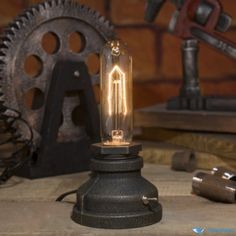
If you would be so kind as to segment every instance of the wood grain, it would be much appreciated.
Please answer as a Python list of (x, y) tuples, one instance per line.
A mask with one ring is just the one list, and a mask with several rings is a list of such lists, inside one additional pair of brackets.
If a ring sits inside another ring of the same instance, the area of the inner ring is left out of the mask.
[(232, 133), (236, 133), (236, 112), (218, 112), (196, 111), (191, 111), (187, 110), (175, 111), (166, 110), (165, 104), (160, 104), (162, 105), (158, 105), (142, 109), (137, 110), (134, 115), (135, 127), (155, 127), (171, 129), (184, 130), (198, 131), (209, 132)]

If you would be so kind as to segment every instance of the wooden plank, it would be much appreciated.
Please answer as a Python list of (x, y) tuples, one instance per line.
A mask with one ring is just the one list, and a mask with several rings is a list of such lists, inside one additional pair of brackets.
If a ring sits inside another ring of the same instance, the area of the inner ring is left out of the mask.
[(1, 187), (0, 202), (0, 235), (11, 236), (27, 235), (48, 236), (57, 236), (61, 235), (74, 236), (86, 236), (155, 236), (186, 236), (195, 235), (191, 229), (195, 227), (204, 227), (205, 231), (204, 235), (220, 235), (222, 234), (213, 234), (206, 232), (210, 228), (232, 228), (234, 232), (230, 233), (223, 233), (222, 235), (235, 236), (235, 208), (234, 204), (224, 204), (213, 202), (198, 196), (191, 195), (191, 182), (193, 174), (182, 172), (171, 171), (169, 167), (145, 164), (143, 171), (143, 176), (149, 180), (159, 189), (160, 201), (163, 207), (163, 218), (161, 222), (148, 227), (119, 230), (108, 230), (85, 227), (74, 223), (70, 218), (72, 208), (75, 203), (76, 198), (75, 194), (67, 197), (64, 202), (59, 203), (54, 201), (60, 194), (75, 189), (89, 177), (87, 173), (83, 173), (31, 180), (14, 177), (15, 185), (10, 187)]
[(195, 132), (191, 132), (172, 130), (167, 129), (151, 128), (143, 128), (143, 133), (138, 137), (144, 140), (155, 141), (159, 141), (179, 145), (186, 148), (192, 149), (196, 151), (210, 153), (222, 157), (229, 158), (236, 161), (236, 135), (230, 134), (214, 134)]
[(168, 110), (165, 108), (166, 104), (158, 105), (142, 109), (137, 110), (134, 115), (134, 121), (136, 127), (155, 127), (171, 129), (200, 131), (228, 133), (236, 133), (236, 112), (218, 112), (196, 111), (182, 110), (178, 111)]

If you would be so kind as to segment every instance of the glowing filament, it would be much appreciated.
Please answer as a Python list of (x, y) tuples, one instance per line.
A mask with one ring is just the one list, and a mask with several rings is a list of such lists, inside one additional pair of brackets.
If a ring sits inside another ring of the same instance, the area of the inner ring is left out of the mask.
[(124, 132), (121, 130), (119, 128), (122, 121), (121, 119), (126, 115), (127, 115), (127, 108), (126, 87), (126, 79), (124, 71), (123, 73), (122, 71), (118, 65), (115, 65), (112, 70), (109, 74), (108, 83), (108, 110), (109, 116), (113, 116), (114, 128), (116, 129), (112, 130), (111, 134), (113, 142), (117, 144), (121, 142), (123, 142), (122, 141), (124, 137)]
[(109, 115), (117, 115), (121, 114), (126, 115), (127, 113), (127, 108), (126, 89), (126, 80), (125, 75), (122, 71), (118, 65), (115, 65), (112, 70), (109, 74), (108, 85), (108, 107)]

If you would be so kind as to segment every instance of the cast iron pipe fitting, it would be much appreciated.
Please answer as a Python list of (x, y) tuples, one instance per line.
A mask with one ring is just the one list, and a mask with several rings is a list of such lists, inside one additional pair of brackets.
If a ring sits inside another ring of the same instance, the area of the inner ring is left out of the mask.
[(198, 54), (199, 50), (198, 41), (194, 39), (188, 39), (190, 40), (185, 40), (182, 45), (182, 51), (183, 71), (183, 85), (180, 92), (181, 96), (191, 98), (193, 99), (200, 96), (201, 95), (200, 90), (199, 82), (198, 63)]
[(196, 157), (193, 151), (187, 150), (183, 151), (177, 152), (172, 156), (171, 169), (173, 170), (180, 171), (193, 172), (196, 168), (197, 164)]
[(214, 167), (211, 172), (214, 175), (219, 176), (224, 179), (235, 181), (236, 181), (236, 171), (230, 170), (226, 168), (222, 167)]
[(222, 202), (231, 203), (235, 203), (236, 201), (236, 182), (231, 180), (224, 179), (218, 176), (204, 173), (202, 172), (198, 172), (193, 178), (192, 183), (192, 187), (193, 193), (207, 198), (215, 201)]

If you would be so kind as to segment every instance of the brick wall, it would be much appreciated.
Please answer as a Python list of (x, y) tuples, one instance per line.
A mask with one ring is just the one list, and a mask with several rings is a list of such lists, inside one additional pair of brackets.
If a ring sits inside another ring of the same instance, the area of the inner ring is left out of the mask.
[[(182, 41), (167, 33), (167, 28), (168, 22), (175, 9), (170, 3), (166, 4), (159, 17), (152, 26), (143, 21), (144, 16), (145, 0), (80, 0), (79, 2), (83, 3), (97, 10), (106, 16), (116, 27), (117, 36), (128, 43), (134, 62), (134, 97), (135, 107), (141, 107), (165, 101), (169, 98), (178, 94), (178, 90), (181, 83), (182, 72), (180, 46)], [(201, 45), (199, 60), (200, 75), (202, 90), (204, 94), (212, 94), (227, 95), (231, 96), (236, 95), (236, 61), (228, 58), (218, 53), (204, 45)], [(40, 2), (40, 0), (0, 0), (0, 27), (6, 24), (24, 8), (29, 5), (35, 3)], [(231, 28), (225, 35), (236, 43), (236, 5), (234, 0), (222, 0), (226, 12), (232, 15), (235, 19)]]

